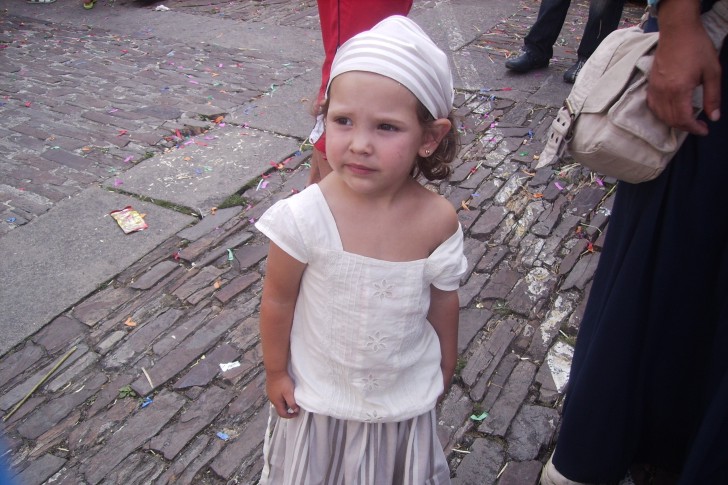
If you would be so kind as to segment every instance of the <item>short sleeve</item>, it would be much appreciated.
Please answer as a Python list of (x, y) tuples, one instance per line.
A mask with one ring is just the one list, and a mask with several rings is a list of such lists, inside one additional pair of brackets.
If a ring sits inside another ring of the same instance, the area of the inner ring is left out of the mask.
[(431, 284), (437, 288), (444, 291), (453, 291), (458, 289), (460, 285), (460, 280), (467, 268), (467, 261), (464, 255), (464, 238), (462, 228), (460, 225), (457, 231), (437, 248), (429, 257), (426, 264), (426, 274), (431, 280)]
[(303, 235), (300, 230), (292, 209), (290, 199), (285, 199), (277, 202), (267, 210), (255, 224), (256, 228), (284, 251), (297, 260), (303, 263), (308, 263), (308, 254)]

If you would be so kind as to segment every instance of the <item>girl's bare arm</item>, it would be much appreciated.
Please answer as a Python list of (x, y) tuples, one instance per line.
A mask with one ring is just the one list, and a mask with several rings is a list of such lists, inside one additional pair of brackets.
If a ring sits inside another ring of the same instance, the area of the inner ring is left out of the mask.
[(438, 336), (442, 355), (441, 366), (444, 382), (444, 393), (448, 391), (453, 377), (457, 360), (457, 342), (459, 319), (459, 301), (457, 291), (443, 291), (431, 285), (431, 300), (428, 315), (428, 319)]
[(260, 315), (260, 330), (266, 379), (266, 390), (269, 398), (280, 417), (289, 418), (297, 415), (298, 409), (294, 396), (294, 383), (288, 372), (291, 327), (302, 275), (306, 265), (292, 257), (271, 241), (267, 261)]

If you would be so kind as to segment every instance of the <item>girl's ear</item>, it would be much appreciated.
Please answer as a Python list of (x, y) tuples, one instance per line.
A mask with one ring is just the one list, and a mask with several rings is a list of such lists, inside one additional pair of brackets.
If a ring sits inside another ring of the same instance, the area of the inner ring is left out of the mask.
[(428, 127), (425, 134), (423, 142), (418, 152), (421, 157), (425, 158), (429, 157), (433, 153), (434, 153), (440, 143), (450, 130), (452, 125), (449, 119), (445, 118), (441, 118), (432, 122)]

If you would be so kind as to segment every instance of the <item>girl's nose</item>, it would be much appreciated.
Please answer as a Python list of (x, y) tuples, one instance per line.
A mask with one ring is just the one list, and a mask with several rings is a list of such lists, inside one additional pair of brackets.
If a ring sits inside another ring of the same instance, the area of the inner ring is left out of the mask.
[(353, 131), (350, 143), (350, 151), (357, 153), (369, 153), (371, 150), (371, 135), (368, 130), (364, 129), (360, 127), (354, 130)]

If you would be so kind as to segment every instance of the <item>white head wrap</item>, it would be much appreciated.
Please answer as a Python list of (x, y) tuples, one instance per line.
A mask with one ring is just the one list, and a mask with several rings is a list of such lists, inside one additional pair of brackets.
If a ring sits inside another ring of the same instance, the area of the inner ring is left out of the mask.
[(452, 77), (447, 57), (414, 21), (402, 16), (391, 16), (381, 21), (370, 30), (361, 33), (351, 38), (339, 48), (333, 61), (327, 93), (332, 81), (336, 76), (349, 71), (364, 71), (379, 74), (395, 80), (410, 90), (423, 104), (435, 119), (446, 118), (451, 111), (454, 98)]

